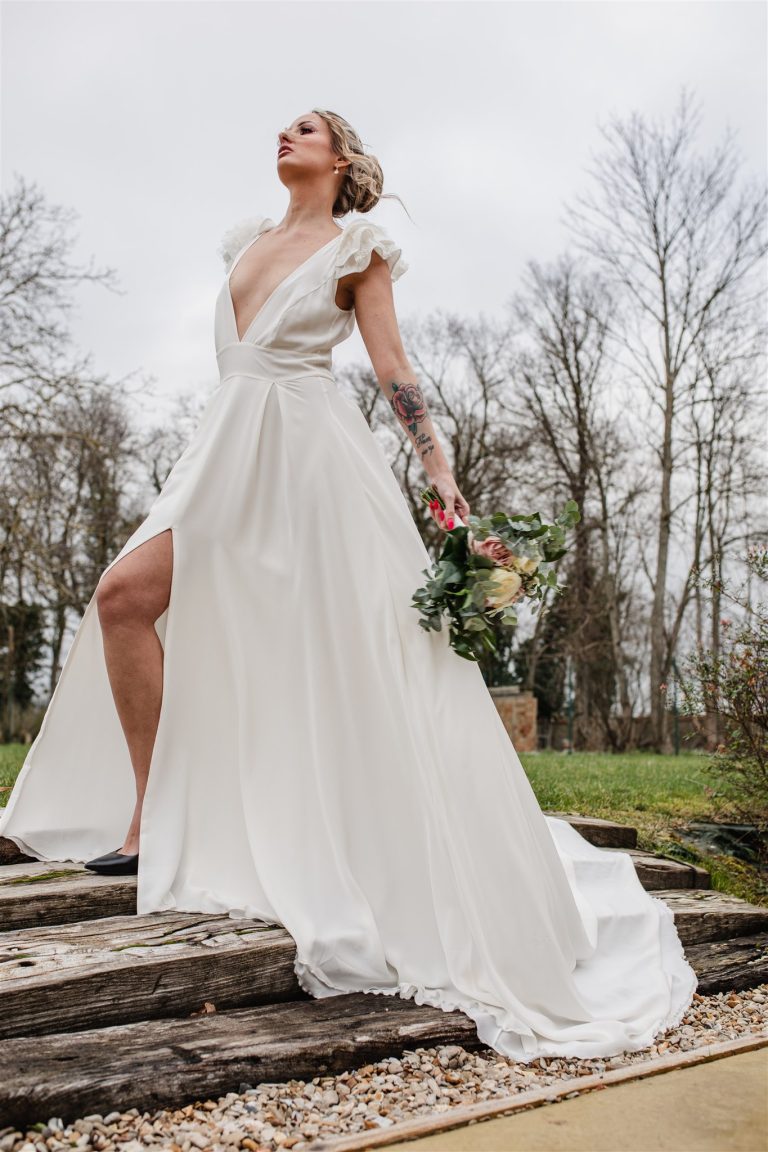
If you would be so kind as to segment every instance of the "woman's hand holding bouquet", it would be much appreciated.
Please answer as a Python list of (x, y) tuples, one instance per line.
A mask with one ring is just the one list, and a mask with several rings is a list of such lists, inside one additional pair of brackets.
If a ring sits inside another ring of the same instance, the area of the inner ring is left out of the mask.
[(433, 517), (440, 527), (452, 531), (458, 517), (466, 523), (470, 510), (470, 506), (459, 490), (452, 473), (446, 472), (433, 477), (430, 487), (420, 494), (424, 500), (425, 492), (432, 493), (428, 501)]
[(448, 530), (441, 555), (431, 572), (425, 568), (426, 584), (414, 591), (412, 604), (421, 614), (420, 625), (426, 630), (441, 631), (443, 613), (449, 616), (450, 644), (460, 656), (476, 662), (485, 651), (494, 651), (496, 647), (492, 622), (507, 627), (517, 627), (518, 619), (514, 604), (523, 598), (541, 602), (546, 589), (561, 590), (553, 564), (566, 553), (565, 532), (579, 521), (580, 513), (575, 501), (569, 501), (553, 523), (546, 523), (539, 513), (526, 515), (497, 512), (488, 517), (466, 516), (466, 524), (459, 521), (459, 501), (469, 509), (457, 489), (451, 493), (450, 512), (443, 497), (443, 484), (434, 483), (419, 494), (436, 518)]

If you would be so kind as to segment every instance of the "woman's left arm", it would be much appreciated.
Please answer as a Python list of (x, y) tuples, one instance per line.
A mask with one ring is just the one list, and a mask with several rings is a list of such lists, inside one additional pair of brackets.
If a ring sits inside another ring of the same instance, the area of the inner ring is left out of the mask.
[(432, 509), (433, 518), (440, 526), (451, 530), (456, 514), (465, 522), (470, 510), (469, 505), (459, 490), (434, 428), (422, 391), (404, 349), (395, 312), (390, 271), (386, 261), (374, 250), (369, 264), (363, 271), (344, 278), (344, 286), (353, 297), (357, 323), (380, 387), (395, 416), (413, 443), (429, 481), (442, 498), (446, 509)]

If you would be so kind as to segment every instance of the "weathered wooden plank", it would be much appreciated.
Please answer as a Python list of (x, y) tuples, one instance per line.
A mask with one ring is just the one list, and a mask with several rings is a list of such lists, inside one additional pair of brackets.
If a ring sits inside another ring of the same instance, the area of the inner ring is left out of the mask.
[(197, 1009), (206, 999), (227, 1008), (308, 997), (296, 980), (294, 969), (295, 941), (282, 926), (267, 925), (260, 921), (167, 912), (147, 916), (113, 917), (50, 928), (29, 929), (0, 935), (0, 1037), (29, 1036), (185, 1014)]
[(66, 1123), (85, 1114), (140, 1106), (143, 1110), (184, 1104), (193, 1099), (213, 1098), (246, 1084), (332, 1074), (420, 1046), (455, 1043), (474, 1049), (481, 1047), (474, 1022), (462, 1012), (446, 1012), (397, 997), (358, 993), (198, 1016), (193, 1019), (154, 1021), (49, 1036), (43, 1041), (25, 1037), (5, 1041), (0, 1048), (0, 1124), (25, 1125), (57, 1115)]
[[(545, 815), (556, 817), (569, 823), (589, 841), (597, 846), (606, 847), (632, 848), (637, 846), (637, 828), (598, 818), (583, 816), (579, 814), (551, 811), (545, 811)], [(0, 865), (5, 865), (36, 860), (24, 854), (13, 841), (5, 837), (0, 837)]]
[(136, 914), (136, 875), (103, 877), (73, 862), (58, 863), (35, 861), (11, 865), (0, 870), (0, 928), (2, 932), (40, 926), (57, 925), (109, 916)]
[(605, 851), (625, 851), (631, 856), (640, 881), (646, 890), (653, 891), (661, 889), (708, 889), (712, 886), (709, 873), (703, 868), (665, 856), (652, 854), (635, 849), (626, 850), (622, 849), (606, 848)]
[[(31, 861), (36, 858), (29, 856), (21, 851), (14, 841), (6, 837), (0, 837), (0, 865), (12, 864), (25, 861)], [(2, 808), (0, 808), (0, 813), (2, 812)]]
[(695, 889), (679, 889), (675, 890), (655, 890), (652, 895), (665, 901), (673, 912), (678, 933), (684, 946), (754, 934), (768, 931), (768, 907), (755, 905), (718, 891)]
[[(33, 927), (77, 922), (104, 917), (134, 914), (136, 905), (136, 876), (107, 877), (96, 874), (73, 862), (57, 862), (26, 861), (0, 868), (0, 931), (18, 930)], [(627, 851), (632, 858), (640, 880), (648, 890), (671, 889), (710, 888), (710, 876), (705, 870), (683, 862), (633, 849), (606, 848), (607, 851)]]
[[(579, 814), (546, 810), (545, 814), (568, 822), (589, 841), (597, 846), (604, 847), (633, 848), (637, 846), (637, 829), (633, 827), (600, 818), (583, 816)], [(13, 841), (5, 837), (0, 837), (0, 865), (4, 865), (35, 860), (35, 858), (24, 854)]]
[(615, 822), (595, 817), (586, 817), (579, 814), (553, 811), (546, 810), (545, 815), (561, 819), (569, 823), (586, 839), (594, 845), (600, 847), (633, 848), (637, 846), (638, 833), (635, 827), (619, 824)]
[[(19, 883), (30, 882), (51, 878), (51, 874), (62, 873), (69, 874), (73, 872), (80, 874), (86, 874), (84, 867), (79, 862), (63, 861), (45, 861), (34, 859), (28, 860), (2, 866), (0, 870), (0, 889), (7, 885), (12, 886)], [(94, 875), (88, 871), (87, 875)]]
[(730, 939), (689, 945), (685, 950), (690, 963), (699, 976), (698, 992), (703, 995), (710, 995), (717, 992), (746, 989), (768, 981), (768, 932)]
[[(213, 999), (223, 1007), (237, 1007), (304, 997), (294, 973), (295, 943), (285, 928), (256, 921), (189, 913), (164, 912), (146, 916), (110, 917), (80, 923), (30, 929), (0, 935), (0, 994), (4, 1008), (0, 1021), (0, 1037), (39, 1035), (175, 1015), (192, 1010), (204, 999)], [(673, 910), (684, 946), (768, 931), (768, 910), (719, 893), (690, 890), (659, 890), (658, 894)]]

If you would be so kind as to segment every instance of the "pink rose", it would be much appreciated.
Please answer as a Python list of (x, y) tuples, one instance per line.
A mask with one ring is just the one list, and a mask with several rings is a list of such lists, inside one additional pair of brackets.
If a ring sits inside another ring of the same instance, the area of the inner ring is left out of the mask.
[(512, 567), (515, 559), (514, 555), (504, 544), (498, 536), (490, 535), (483, 540), (477, 540), (472, 533), (468, 533), (468, 545), (471, 552), (477, 555), (486, 557), (492, 560), (495, 565), (503, 567)]

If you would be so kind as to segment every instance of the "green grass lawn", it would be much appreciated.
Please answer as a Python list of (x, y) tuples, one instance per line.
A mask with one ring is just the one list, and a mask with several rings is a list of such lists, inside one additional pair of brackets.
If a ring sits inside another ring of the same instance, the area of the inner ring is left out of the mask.
[(768, 904), (768, 876), (757, 868), (729, 856), (703, 854), (677, 836), (677, 830), (692, 821), (737, 819), (717, 793), (714, 780), (707, 769), (707, 755), (687, 752), (677, 756), (642, 753), (614, 754), (576, 753), (572, 754), (538, 752), (520, 757), (540, 804), (545, 810), (569, 812), (604, 818), (637, 827), (639, 848), (699, 864), (711, 873), (713, 888), (759, 903)]
[(549, 810), (570, 811), (634, 825), (649, 835), (668, 829), (675, 823), (702, 819), (712, 814), (714, 800), (707, 789), (712, 783), (706, 772), (704, 755), (688, 753), (674, 756), (635, 753), (623, 754), (564, 753), (521, 754), (521, 760), (542, 807)]
[[(7, 788), (13, 785), (22, 766), (28, 750), (28, 746), (21, 744), (0, 744), (0, 789)], [(0, 805), (5, 805), (8, 793), (0, 790)]]
[(520, 758), (542, 807), (559, 811), (575, 811), (588, 816), (597, 816), (617, 820), (624, 815), (626, 824), (638, 824), (638, 817), (649, 827), (659, 821), (665, 825), (671, 820), (699, 820), (712, 810), (712, 798), (705, 793), (709, 782), (705, 768), (706, 757), (689, 752), (679, 756), (656, 756), (649, 753), (633, 752), (615, 756), (608, 753), (576, 752), (570, 757), (561, 752), (524, 752)]
[[(716, 796), (703, 754), (685, 753), (675, 757), (641, 753), (619, 754), (576, 753), (572, 754), (540, 752), (520, 756), (542, 809), (606, 818), (638, 828), (639, 847), (700, 864), (711, 872), (713, 887), (756, 902), (768, 903), (768, 878), (756, 868), (727, 856), (703, 855), (676, 837), (676, 830), (690, 821), (729, 819), (728, 809)], [(0, 788), (12, 786), (29, 749), (22, 744), (0, 745)], [(0, 791), (0, 805), (9, 795)]]

